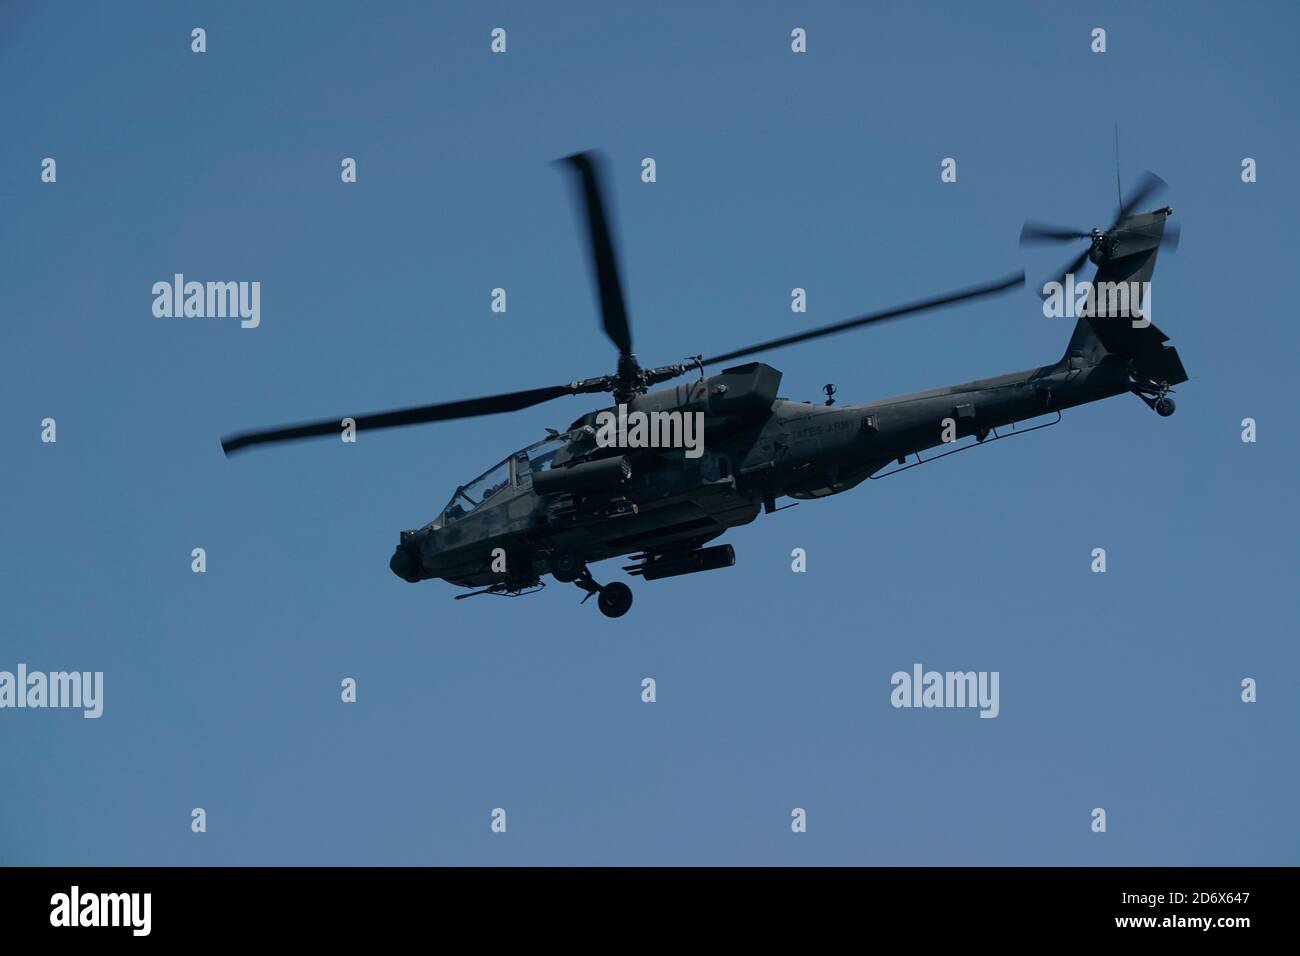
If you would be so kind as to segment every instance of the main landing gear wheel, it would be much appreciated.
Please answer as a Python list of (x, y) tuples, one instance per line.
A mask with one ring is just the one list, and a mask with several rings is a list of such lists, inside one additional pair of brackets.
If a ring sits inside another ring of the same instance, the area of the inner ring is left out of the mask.
[(1155, 403), (1154, 408), (1158, 415), (1162, 417), (1168, 417), (1174, 414), (1176, 407), (1175, 402), (1171, 399), (1166, 397), (1162, 397)]
[(616, 618), (628, 613), (633, 601), (632, 591), (625, 583), (615, 582), (603, 586), (594, 581), (588, 569), (583, 565), (572, 581), (587, 594), (581, 603), (586, 603), (593, 595), (597, 596), (597, 605), (604, 616)]
[(605, 616), (615, 618), (622, 616), (630, 609), (633, 601), (633, 594), (630, 588), (621, 582), (614, 582), (604, 586), (600, 591), (598, 598), (598, 607)]

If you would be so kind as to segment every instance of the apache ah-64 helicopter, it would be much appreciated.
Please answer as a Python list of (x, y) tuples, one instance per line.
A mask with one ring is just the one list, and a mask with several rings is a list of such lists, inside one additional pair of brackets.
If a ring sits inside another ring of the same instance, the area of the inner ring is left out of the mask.
[[(1140, 297), (1109, 315), (1079, 318), (1062, 358), (1041, 367), (861, 405), (835, 405), (830, 385), (824, 406), (777, 397), (782, 373), (767, 364), (748, 361), (706, 376), (702, 370), (773, 349), (1006, 291), (1024, 284), (1023, 274), (681, 364), (644, 369), (635, 358), (616, 255), (606, 218), (602, 166), (595, 153), (581, 153), (563, 160), (579, 188), (604, 332), (619, 351), (615, 373), (555, 386), (234, 435), (222, 440), (226, 454), (261, 444), (354, 432), (516, 411), (567, 395), (608, 392), (629, 411), (699, 413), (704, 427), (702, 452), (693, 457), (682, 448), (612, 446), (597, 440), (597, 411), (517, 452), (456, 491), (442, 513), (422, 528), (402, 532), (389, 568), (407, 582), (438, 579), (477, 590), (470, 594), (520, 595), (542, 588), (541, 575), (576, 584), (611, 618), (629, 610), (633, 593), (624, 583), (597, 584), (587, 565), (610, 557), (633, 555), (626, 571), (649, 581), (728, 567), (736, 560), (731, 545), (704, 546), (727, 530), (777, 510), (777, 498), (816, 499), (924, 463), (919, 452), (965, 438), (1011, 437), (1043, 426), (998, 434), (997, 429), (1060, 412), (1069, 407), (1132, 392), (1163, 417), (1173, 413), (1170, 389), (1188, 378), (1166, 335), (1141, 317)], [(1148, 172), (1107, 229), (1086, 231), (1025, 224), (1021, 242), (1087, 239), (1090, 244), (1064, 269), (1062, 281), (1090, 259), (1098, 268), (1095, 283), (1149, 283), (1160, 244), (1177, 240), (1176, 229), (1165, 229), (1170, 207), (1136, 215), (1135, 208), (1165, 184)], [(699, 378), (658, 390), (652, 387), (699, 369)]]

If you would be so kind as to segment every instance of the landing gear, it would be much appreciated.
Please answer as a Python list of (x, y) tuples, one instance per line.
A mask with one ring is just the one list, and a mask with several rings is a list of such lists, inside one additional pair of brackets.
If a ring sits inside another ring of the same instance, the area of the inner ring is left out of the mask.
[(1166, 382), (1149, 381), (1134, 383), (1130, 389), (1136, 394), (1161, 417), (1168, 417), (1175, 413), (1176, 406), (1174, 400), (1168, 397), (1173, 390)]
[[(621, 617), (629, 610), (633, 602), (633, 593), (625, 583), (613, 582), (603, 586), (594, 581), (589, 570), (581, 559), (573, 556), (562, 556), (555, 559), (552, 574), (556, 579), (565, 583), (573, 583), (586, 592), (582, 602), (585, 603), (592, 595), (597, 595), (597, 605), (602, 614), (611, 618)], [(573, 558), (573, 564), (568, 563), (564, 558)]]
[(570, 583), (576, 580), (585, 570), (585, 564), (580, 556), (573, 554), (561, 554), (554, 557), (552, 564), (552, 576), (561, 583)]
[(633, 594), (629, 587), (621, 582), (612, 582), (601, 589), (597, 600), (600, 611), (606, 616), (612, 618), (620, 617), (630, 609), (633, 601)]

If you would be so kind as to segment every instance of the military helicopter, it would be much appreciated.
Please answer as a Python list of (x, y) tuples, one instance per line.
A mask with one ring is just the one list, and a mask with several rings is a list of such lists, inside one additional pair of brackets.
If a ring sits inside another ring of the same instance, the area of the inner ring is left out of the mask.
[[(389, 568), (408, 583), (438, 578), (474, 590), (457, 598), (485, 595), (519, 596), (541, 589), (543, 575), (578, 586), (611, 619), (631, 608), (633, 592), (622, 582), (598, 584), (589, 569), (594, 562), (630, 554), (626, 572), (647, 581), (731, 567), (736, 559), (731, 544), (706, 546), (729, 529), (793, 505), (776, 506), (777, 498), (819, 499), (974, 446), (972, 442), (923, 460), (919, 453), (972, 435), (978, 443), (1034, 430), (997, 431), (1077, 405), (1132, 391), (1162, 416), (1173, 412), (1169, 391), (1187, 378), (1177, 354), (1154, 324), (1131, 321), (1142, 303), (1133, 301), (1121, 316), (1079, 318), (1063, 358), (1041, 367), (861, 405), (834, 405), (834, 385), (827, 385), (824, 405), (779, 398), (781, 371), (761, 362), (726, 364), (771, 350), (1023, 287), (1025, 273), (711, 356), (646, 369), (637, 361), (606, 207), (603, 164), (596, 153), (578, 153), (559, 162), (573, 177), (605, 334), (619, 351), (614, 373), (548, 387), (238, 434), (222, 440), (226, 454), (269, 443), (341, 434), (350, 423), (355, 432), (511, 412), (569, 395), (611, 393), (621, 411), (650, 413), (672, 411), (701, 416), (704, 441), (697, 458), (681, 447), (623, 447), (599, 441), (600, 411), (581, 416), (564, 433), (554, 430), (456, 489), (446, 507), (424, 527), (402, 531)], [(1149, 282), (1171, 208), (1136, 215), (1133, 210), (1163, 183), (1149, 173), (1106, 230), (1077, 230), (1026, 223), (1021, 243), (1089, 239), (1089, 245), (1065, 268), (1063, 279), (1089, 259), (1098, 266), (1098, 281)], [(653, 386), (694, 372), (699, 377), (662, 389)], [(725, 366), (715, 374), (703, 373), (708, 366)]]

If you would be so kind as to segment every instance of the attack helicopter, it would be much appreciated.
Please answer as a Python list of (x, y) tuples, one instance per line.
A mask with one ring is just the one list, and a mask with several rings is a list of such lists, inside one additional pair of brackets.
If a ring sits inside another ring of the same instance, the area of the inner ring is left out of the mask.
[[(1061, 359), (1040, 367), (860, 405), (836, 405), (831, 384), (824, 405), (780, 398), (781, 371), (760, 361), (730, 364), (766, 351), (1008, 292), (1024, 285), (1024, 273), (726, 352), (658, 367), (642, 367), (635, 354), (614, 240), (610, 233), (602, 161), (596, 153), (577, 153), (559, 162), (573, 181), (604, 332), (619, 353), (613, 374), (522, 391), (236, 434), (221, 441), (226, 455), (270, 443), (512, 412), (570, 395), (611, 393), (620, 414), (677, 412), (699, 416), (705, 441), (696, 457), (680, 447), (624, 447), (599, 440), (602, 409), (582, 415), (563, 432), (553, 430), (460, 487), (433, 521), (402, 533), (388, 566), (397, 577), (412, 583), (438, 578), (474, 590), (457, 598), (485, 595), (518, 596), (540, 590), (543, 574), (578, 587), (611, 619), (631, 608), (632, 591), (624, 582), (597, 583), (589, 565), (628, 555), (627, 574), (649, 581), (731, 567), (736, 559), (731, 544), (709, 544), (729, 530), (781, 509), (778, 498), (819, 499), (980, 444), (1055, 424), (1064, 409), (1126, 393), (1136, 394), (1162, 417), (1173, 413), (1172, 388), (1188, 378), (1166, 335), (1143, 318), (1140, 294), (1117, 309), (1080, 317)], [(1096, 285), (1120, 282), (1147, 289), (1159, 247), (1176, 242), (1176, 230), (1165, 230), (1171, 207), (1138, 214), (1135, 209), (1164, 184), (1148, 172), (1107, 229), (1081, 230), (1025, 223), (1021, 243), (1089, 241), (1061, 274), (1066, 280), (1089, 259), (1097, 266)], [(921, 453), (969, 436), (976, 440), (922, 460)], [(1055, 419), (1018, 431), (998, 432), (1046, 416)], [(661, 383), (692, 375), (682, 383), (656, 389)]]

